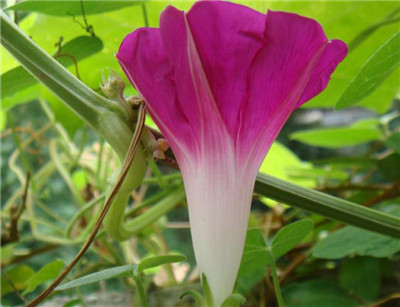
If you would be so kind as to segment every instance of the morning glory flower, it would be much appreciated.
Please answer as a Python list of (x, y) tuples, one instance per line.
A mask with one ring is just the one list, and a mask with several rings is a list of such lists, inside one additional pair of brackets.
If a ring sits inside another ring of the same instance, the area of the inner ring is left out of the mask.
[(206, 275), (217, 307), (231, 294), (235, 282), (243, 251), (254, 184), (259, 167), (273, 142), (287, 119), (294, 110), (321, 92), (327, 85), (331, 75), (338, 64), (347, 54), (347, 46), (340, 40), (328, 40), (321, 26), (314, 20), (291, 13), (270, 11), (266, 15), (241, 5), (219, 1), (199, 1), (187, 13), (170, 6), (162, 12), (159, 28), (141, 28), (126, 36), (119, 50), (117, 57), (126, 75), (146, 102), (148, 111), (170, 144), (179, 165), (183, 178), (187, 197), (191, 231), (195, 255), (200, 271)]

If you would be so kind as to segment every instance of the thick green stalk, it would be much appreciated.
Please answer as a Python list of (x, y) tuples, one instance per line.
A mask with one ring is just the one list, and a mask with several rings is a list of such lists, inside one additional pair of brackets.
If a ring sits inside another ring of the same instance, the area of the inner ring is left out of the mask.
[(263, 174), (259, 174), (255, 186), (255, 192), (267, 197), (286, 204), (342, 222), (351, 225), (394, 237), (400, 238), (400, 219), (396, 217), (341, 199), (313, 190), (302, 187), (279, 179), (274, 177)]
[(18, 62), (30, 73), (56, 95), (81, 118), (90, 125), (106, 139), (122, 159), (125, 155), (127, 149), (132, 135), (132, 128), (128, 121), (128, 117), (117, 103), (101, 96), (84, 84), (28, 37), (17, 25), (12, 22), (4, 12), (0, 9), (1, 31), (1, 43), (7, 51), (15, 57)]

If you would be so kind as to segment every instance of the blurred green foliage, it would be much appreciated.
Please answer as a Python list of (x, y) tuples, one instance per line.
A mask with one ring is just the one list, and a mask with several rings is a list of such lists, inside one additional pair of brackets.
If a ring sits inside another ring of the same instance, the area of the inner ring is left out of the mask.
[[(120, 164), (112, 150), (57, 98), (34, 79), (1, 46), (1, 62), (2, 212), (1, 284), (2, 306), (13, 306), (34, 297), (55, 277), (62, 264), (70, 261), (94, 224), (106, 191)], [(391, 1), (235, 1), (264, 12), (268, 9), (290, 11), (319, 20), (330, 39), (342, 39), (350, 46), (350, 53), (334, 74), (326, 91), (305, 105), (306, 109), (324, 110), (335, 107), (349, 85), (362, 94), (355, 102), (359, 108), (351, 109), (354, 113), (371, 110), (366, 119), (352, 120), (326, 125), (321, 120), (302, 126), (289, 121), (288, 136), (282, 135), (272, 147), (261, 168), (262, 172), (399, 216), (400, 200), (400, 125), (398, 96), (400, 81), (397, 48), (388, 51), (392, 61), (386, 66), (368, 67), (379, 49), (399, 31), (400, 9), (398, 3)], [(246, 244), (236, 289), (248, 299), (244, 306), (257, 306), (263, 302), (274, 305), (273, 291), (268, 280), (270, 257), (267, 247), (285, 250), (275, 255), (280, 281), (287, 306), (365, 306), (395, 295), (400, 287), (400, 278), (395, 273), (399, 268), (399, 240), (349, 226), (279, 204), (263, 197), (255, 197), (249, 227)], [(83, 1), (83, 9), (80, 1), (25, 1), (5, 10), (32, 40), (51, 54), (86, 84), (98, 92), (102, 72), (111, 69), (123, 74), (114, 56), (124, 36), (140, 26), (157, 26), (160, 13), (168, 3), (185, 10), (194, 2), (135, 1)], [(118, 244), (101, 231), (95, 244), (69, 277), (72, 281), (94, 273), (107, 290), (127, 291), (139, 282), (130, 275), (111, 279), (116, 268), (133, 262), (142, 263), (149, 257), (158, 257), (178, 249), (185, 252), (187, 261), (173, 265), (168, 260), (163, 267), (141, 273), (140, 282), (147, 292), (154, 284), (168, 289), (178, 285), (180, 294), (197, 281), (185, 206), (181, 204), (130, 240)], [(125, 218), (133, 219), (165, 197), (169, 186), (180, 184), (180, 174), (161, 164), (149, 168), (143, 185), (133, 193)], [(99, 283), (72, 288), (63, 293), (71, 303), (83, 300), (81, 295), (99, 290)], [(24, 206), (23, 213), (18, 221), (19, 237), (17, 241), (7, 236), (12, 222), (12, 208)], [(356, 81), (366, 72), (370, 78), (380, 78), (370, 93)], [(27, 171), (31, 172), (30, 191), (26, 199), (21, 198)], [(135, 95), (136, 91), (129, 84), (124, 95)], [(315, 227), (311, 230), (309, 221), (292, 223), (305, 218), (312, 220)], [(132, 301), (139, 303), (139, 295), (136, 291)], [(13, 5), (15, 1), (5, 1), (2, 6)], [(395, 306), (394, 299), (388, 301), (387, 306)], [(340, 111), (339, 117), (345, 117), (347, 110)]]

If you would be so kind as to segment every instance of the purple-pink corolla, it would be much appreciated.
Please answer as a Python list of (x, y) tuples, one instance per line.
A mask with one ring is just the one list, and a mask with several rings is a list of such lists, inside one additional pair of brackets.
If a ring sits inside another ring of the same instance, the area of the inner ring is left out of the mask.
[(201, 272), (206, 275), (218, 307), (232, 291), (242, 256), (254, 184), (259, 167), (274, 140), (290, 114), (297, 108), (321, 92), (327, 85), (331, 74), (347, 54), (347, 46), (340, 40), (328, 40), (321, 27), (315, 20), (290, 13), (270, 11), (263, 14), (242, 5), (219, 1), (199, 1), (186, 13), (169, 6), (162, 12), (159, 28), (141, 28), (128, 35), (124, 40), (116, 56), (129, 79), (145, 100), (150, 114), (170, 144), (181, 170), (187, 196), (192, 237), (196, 259)]

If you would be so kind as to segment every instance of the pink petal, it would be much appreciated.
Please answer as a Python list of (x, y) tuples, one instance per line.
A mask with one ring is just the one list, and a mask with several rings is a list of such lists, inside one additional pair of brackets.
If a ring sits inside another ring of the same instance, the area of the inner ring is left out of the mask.
[[(159, 29), (147, 28), (141, 28), (126, 36), (119, 49), (117, 57), (124, 71), (131, 82), (145, 99), (148, 111), (162, 132), (169, 141), (171, 145), (178, 155), (182, 152), (186, 152), (189, 148), (197, 147), (193, 129), (185, 117), (183, 112), (179, 112), (180, 105), (178, 101), (178, 97), (174, 77), (174, 71), (171, 63), (163, 45)], [(185, 140), (184, 145), (181, 140)]]
[(303, 96), (306, 98), (322, 89), (317, 87), (318, 71), (324, 71), (324, 80), (343, 57), (342, 55), (327, 49), (329, 43), (320, 25), (314, 20), (290, 13), (269, 11), (267, 15), (264, 37), (264, 45), (258, 54), (249, 73), (249, 97), (242, 110), (243, 123), (239, 137), (239, 157), (250, 157), (252, 165), (260, 163), (288, 117), (298, 104)]
[(242, 103), (248, 94), (247, 72), (255, 56), (263, 42), (263, 35), (265, 24), (265, 15), (247, 7), (227, 2), (199, 1), (195, 4), (187, 14), (187, 18), (200, 59), (206, 76), (217, 104), (228, 130), (233, 137), (236, 135), (240, 120), (239, 113)]
[(296, 107), (300, 106), (314, 97), (324, 90), (327, 86), (331, 75), (334, 71), (339, 63), (346, 57), (348, 49), (346, 44), (342, 41), (338, 40), (333, 40), (329, 42), (317, 65), (314, 70), (309, 82), (300, 100), (297, 104)]
[[(231, 148), (231, 142), (232, 138), (227, 134), (227, 130), (204, 71), (200, 58), (184, 13), (172, 7), (168, 7), (162, 14), (160, 21), (160, 29), (163, 39), (164, 44), (174, 68), (174, 79), (179, 88), (178, 95), (179, 111), (184, 113), (191, 126), (195, 132), (195, 136), (199, 144), (198, 155), (203, 155), (206, 151), (213, 153), (226, 146)], [(223, 151), (229, 153), (229, 148)]]

